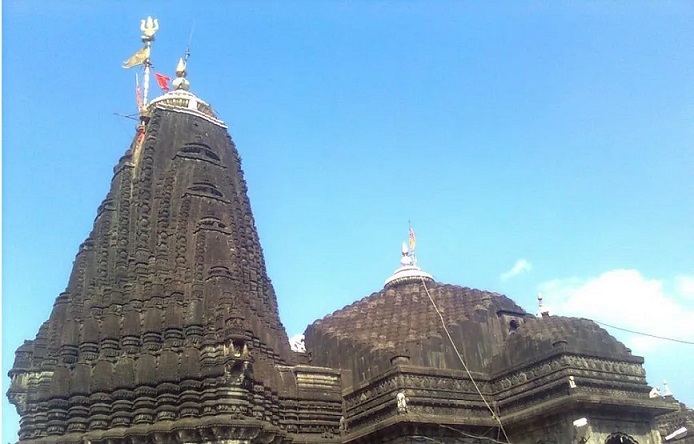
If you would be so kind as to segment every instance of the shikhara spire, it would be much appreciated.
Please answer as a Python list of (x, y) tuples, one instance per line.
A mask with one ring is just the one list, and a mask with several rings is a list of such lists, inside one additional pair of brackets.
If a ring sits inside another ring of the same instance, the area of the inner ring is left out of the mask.
[[(34, 340), (26, 341), (16, 352), (8, 395), (21, 417), (19, 441), (47, 444), (162, 442), (284, 442), (289, 433), (319, 434), (302, 424), (315, 416), (307, 410), (318, 406), (324, 426), (337, 431), (341, 410), (339, 375), (332, 369), (294, 369), (296, 357), (279, 317), (277, 299), (267, 272), (250, 204), (239, 155), (229, 133), (208, 104), (187, 91), (186, 68), (182, 59), (177, 67), (176, 89), (143, 104), (135, 139), (115, 167), (110, 189), (97, 211), (92, 231), (79, 249), (65, 291), (57, 297), (49, 319), (41, 326)], [(141, 24), (145, 46), (126, 62), (125, 67), (144, 66), (146, 90), (150, 47), (159, 24), (150, 17)], [(319, 378), (304, 377), (307, 371)], [(294, 403), (288, 414), (285, 404)], [(318, 442), (314, 437), (299, 441)], [(316, 390), (314, 379), (322, 384)]]
[(148, 102), (150, 51), (159, 22), (149, 17), (141, 22), (143, 47), (124, 63), (125, 68), (143, 66), (144, 94), (135, 76), (140, 120), (135, 139), (115, 167), (109, 191), (96, 213), (93, 229), (78, 251), (65, 291), (58, 295), (48, 320), (16, 351), (8, 397), (20, 415), (20, 444), (188, 444), (193, 443), (286, 444), (296, 443), (351, 444), (407, 442), (434, 435), (444, 443), (459, 442), (459, 434), (477, 441), (503, 433), (506, 442), (578, 442), (574, 424), (606, 444), (660, 441), (657, 428), (667, 441), (694, 428), (694, 413), (676, 402), (665, 382), (663, 397), (654, 387), (649, 398), (642, 360), (593, 321), (548, 315), (538, 294), (538, 319), (501, 294), (437, 282), (417, 266), (415, 234), (411, 227), (401, 249), (400, 267), (386, 280), (384, 288), (317, 321), (290, 342), (280, 320), (277, 299), (265, 266), (238, 152), (225, 127), (208, 104), (189, 91), (186, 58), (179, 59), (171, 92), (165, 75), (156, 76), (165, 93)]

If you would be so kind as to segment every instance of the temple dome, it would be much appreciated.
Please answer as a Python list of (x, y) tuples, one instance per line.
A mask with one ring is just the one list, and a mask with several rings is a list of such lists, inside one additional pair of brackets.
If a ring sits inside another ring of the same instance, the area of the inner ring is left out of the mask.
[(315, 364), (351, 370), (357, 382), (371, 378), (388, 369), (396, 361), (414, 366), (436, 369), (462, 370), (464, 366), (446, 334), (450, 334), (466, 365), (471, 371), (491, 375), (541, 359), (558, 351), (572, 352), (585, 355), (611, 357), (637, 363), (642, 362), (642, 358), (631, 355), (631, 351), (591, 320), (551, 316), (536, 317), (502, 294), (426, 280), (419, 276), (406, 278), (407, 266), (403, 266), (388, 281), (385, 288), (316, 321), (305, 332), (306, 349), (313, 355)]
[(323, 329), (338, 336), (342, 336), (380, 348), (396, 347), (412, 340), (420, 340), (441, 332), (441, 322), (427, 294), (435, 301), (447, 324), (470, 320), (480, 321), (489, 313), (495, 315), (496, 311), (515, 312), (524, 316), (528, 314), (508, 298), (500, 294), (453, 285), (434, 282), (424, 285), (419, 281), (386, 288), (345, 307), (312, 324), (313, 328)]
[(439, 316), (432, 303), (434, 301), (450, 333), (469, 367), (475, 371), (485, 371), (494, 356), (502, 351), (505, 339), (509, 332), (509, 318), (518, 322), (533, 316), (502, 294), (418, 279), (389, 286), (312, 323), (306, 330), (306, 348), (313, 355), (315, 364), (353, 370), (353, 374), (367, 379), (388, 368), (395, 357), (405, 357), (411, 365), (447, 369), (463, 369), (458, 356), (450, 345)]

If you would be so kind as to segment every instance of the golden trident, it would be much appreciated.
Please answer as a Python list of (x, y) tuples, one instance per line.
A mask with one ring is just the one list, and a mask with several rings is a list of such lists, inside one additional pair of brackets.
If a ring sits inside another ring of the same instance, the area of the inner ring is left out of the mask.
[(141, 38), (143, 42), (150, 42), (154, 40), (154, 35), (159, 28), (158, 19), (153, 19), (150, 15), (147, 19), (141, 20), (141, 24), (140, 28), (143, 34)]

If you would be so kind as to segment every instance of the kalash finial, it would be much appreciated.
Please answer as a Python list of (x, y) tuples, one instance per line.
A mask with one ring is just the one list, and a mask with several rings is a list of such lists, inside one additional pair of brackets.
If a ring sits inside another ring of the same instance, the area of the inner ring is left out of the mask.
[(543, 297), (542, 295), (539, 291), (537, 295), (538, 305), (538, 312), (536, 316), (539, 317), (546, 317), (550, 315), (549, 310), (548, 310), (543, 307)]
[(177, 65), (176, 70), (176, 78), (171, 82), (176, 90), (183, 90), (188, 91), (190, 87), (190, 82), (186, 78), (187, 74), (186, 67), (186, 61), (182, 58), (180, 58)]
[(414, 258), (410, 257), (410, 251), (404, 241), (402, 244), (402, 251), (401, 249), (402, 256), (401, 261), (400, 261), (402, 266), (409, 266), (413, 265), (413, 259)]
[(433, 276), (426, 272), (416, 265), (417, 264), (416, 257), (414, 253), (414, 248), (416, 244), (414, 231), (411, 227), (409, 230), (409, 244), (402, 242), (401, 254), (402, 256), (400, 262), (401, 266), (385, 281), (384, 288), (389, 288), (401, 284), (426, 281), (433, 281)]

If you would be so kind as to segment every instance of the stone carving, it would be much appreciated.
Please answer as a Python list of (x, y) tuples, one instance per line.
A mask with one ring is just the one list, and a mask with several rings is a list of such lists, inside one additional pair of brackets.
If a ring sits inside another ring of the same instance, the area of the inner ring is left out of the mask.
[[(288, 433), (281, 411), (285, 399), (312, 399), (313, 394), (298, 395), (296, 385), (285, 386), (276, 366), (293, 364), (294, 356), (278, 314), (276, 298), (266, 272), (237, 153), (224, 128), (211, 121), (155, 107), (149, 117), (142, 145), (133, 144), (114, 170), (112, 187), (97, 213), (92, 234), (81, 246), (66, 291), (57, 298), (53, 313), (34, 341), (29, 341), (17, 351), (9, 396), (23, 418), (19, 437), (22, 441), (74, 433), (93, 435), (115, 428), (122, 431), (108, 436), (113, 443), (127, 441), (131, 427), (141, 427), (153, 440), (167, 442), (189, 432), (172, 433), (178, 420), (203, 421), (193, 428), (209, 430), (217, 438), (239, 439), (244, 430), (261, 430), (269, 442)], [(306, 431), (326, 438), (339, 435), (340, 387), (339, 383), (328, 398), (320, 400), (316, 408), (329, 413), (320, 429)], [(248, 429), (210, 428), (220, 413), (240, 421), (255, 419), (260, 422)], [(182, 142), (177, 138), (186, 134), (202, 134), (197, 142)], [(301, 412), (294, 428), (312, 417)], [(162, 433), (160, 424), (174, 424), (172, 432)]]
[[(611, 416), (632, 415), (647, 425), (660, 415), (661, 432), (693, 423), (691, 411), (669, 399), (649, 395), (642, 360), (590, 320), (543, 316), (537, 319), (504, 295), (430, 281), (401, 280), (314, 323), (292, 350), (278, 313), (277, 300), (267, 272), (251, 209), (239, 155), (225, 127), (208, 106), (187, 91), (146, 108), (139, 135), (116, 165), (108, 194), (99, 207), (92, 232), (80, 246), (65, 291), (57, 297), (49, 319), (41, 326), (34, 340), (26, 341), (16, 352), (8, 395), (21, 417), (19, 441), (44, 444), (251, 443), (405, 442), (407, 436), (441, 435), (441, 442), (479, 442), (475, 434), (501, 430), (505, 420), (513, 442), (566, 442), (562, 424), (588, 401), (594, 406), (628, 407), (611, 409)], [(151, 38), (158, 26), (154, 21), (142, 29)], [(555, 423), (548, 426), (544, 416), (552, 416)], [(472, 433), (459, 440), (463, 429)]]
[(404, 392), (399, 392), (396, 396), (397, 406), (397, 410), (399, 414), (403, 414), (408, 412), (407, 405), (407, 398)]

